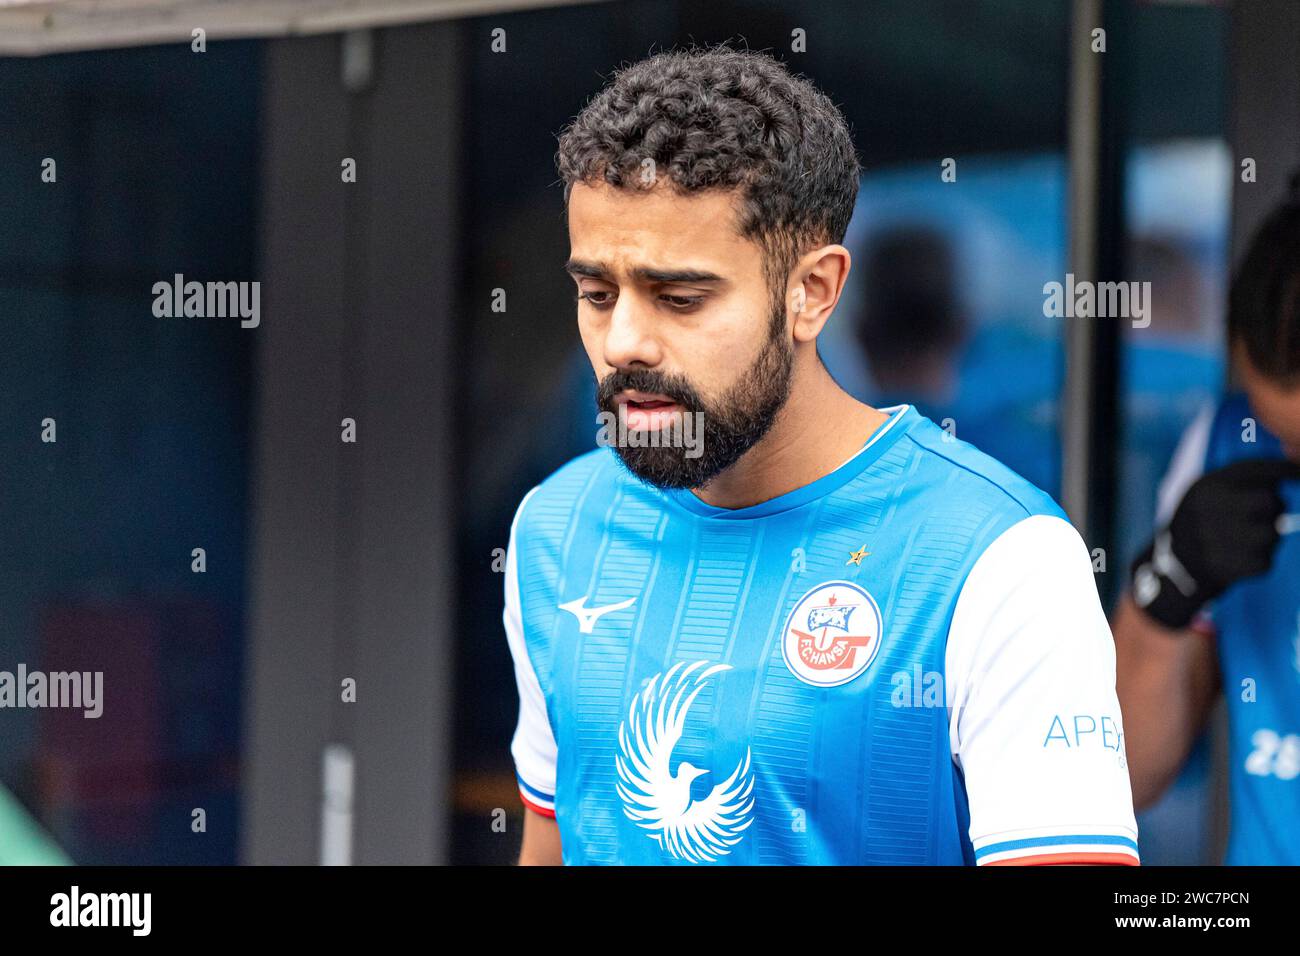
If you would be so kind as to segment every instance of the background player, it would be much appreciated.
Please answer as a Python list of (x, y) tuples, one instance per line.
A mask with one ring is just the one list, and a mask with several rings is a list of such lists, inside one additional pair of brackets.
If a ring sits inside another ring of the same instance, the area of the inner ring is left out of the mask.
[(1226, 862), (1230, 864), (1300, 864), (1300, 533), (1300, 385), (1300, 177), (1296, 177), (1291, 198), (1267, 219), (1251, 243), (1231, 290), (1228, 317), (1229, 348), (1245, 394), (1232, 394), (1197, 418), (1184, 435), (1160, 490), (1157, 518), (1162, 529), (1133, 565), (1130, 591), (1121, 602), (1114, 624), (1118, 666), (1118, 689), (1125, 718), (1134, 800), (1140, 808), (1154, 802), (1178, 773), (1221, 691), (1228, 707), (1231, 829)]

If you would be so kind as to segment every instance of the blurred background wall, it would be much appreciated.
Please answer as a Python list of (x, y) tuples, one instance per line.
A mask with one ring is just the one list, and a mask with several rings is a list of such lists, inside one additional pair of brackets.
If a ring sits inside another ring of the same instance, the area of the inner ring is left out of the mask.
[[(1089, 545), (1107, 556), (1097, 584), (1109, 602), (1152, 523), (1156, 485), (1181, 430), (1224, 383), (1223, 310), (1231, 255), (1300, 159), (1300, 25), (1294, 3), (1097, 2), (1106, 26), (1101, 241), (1119, 278), (1153, 283), (1152, 327), (1111, 326), (1091, 375), (1102, 401), (1080, 410), (1063, 401), (1069, 351), (1064, 320), (1044, 317), (1042, 284), (1068, 272), (1071, 0), (874, 0), (624, 1), (510, 10), (511, 4), (423, 4), (417, 21), (285, 37), (284, 23), (192, 50), (189, 41), (0, 58), (0, 455), (0, 668), (104, 671), (104, 717), (53, 710), (0, 710), (0, 782), (12, 798), (0, 814), (0, 840), (82, 863), (511, 862), (522, 818), (508, 752), (517, 699), (501, 626), (501, 550), (519, 497), (553, 469), (594, 445), (594, 382), (576, 333), (561, 193), (552, 161), (556, 134), (619, 63), (694, 40), (768, 49), (825, 88), (851, 122), (866, 170), (848, 243), (855, 262), (843, 303), (819, 345), (828, 368), (857, 397), (879, 405), (907, 401), (1060, 497), (1065, 420), (1083, 414), (1103, 453), (1090, 469)], [(1162, 804), (1140, 818), (1145, 863), (1216, 861), (1224, 817), (1211, 733)], [(179, 273), (194, 281), (260, 281), (262, 320), (154, 317), (152, 286)], [(1240, 157), (1257, 159), (1259, 183), (1241, 187)], [(943, 159), (957, 160), (957, 182), (940, 182)], [(43, 159), (57, 160), (57, 182), (41, 182)], [(791, 52), (792, 30), (806, 30), (807, 52)], [(57, 421), (57, 442), (41, 441), (44, 419)]]

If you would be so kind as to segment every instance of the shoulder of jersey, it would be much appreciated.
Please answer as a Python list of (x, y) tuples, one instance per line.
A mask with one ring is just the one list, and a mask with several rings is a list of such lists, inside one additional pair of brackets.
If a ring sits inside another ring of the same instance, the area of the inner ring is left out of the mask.
[(1065, 517), (1064, 512), (1050, 495), (1018, 474), (1009, 467), (970, 444), (953, 437), (929, 419), (923, 418), (905, 435), (938, 471), (943, 480), (955, 478), (962, 494), (980, 497), (1012, 511), (1022, 510), (1028, 515), (1048, 514)]
[(1254, 417), (1245, 393), (1232, 392), (1223, 396), (1218, 403), (1213, 415), (1211, 429), (1214, 434), (1228, 428), (1234, 431), (1240, 431), (1242, 419)]
[(616, 487), (642, 488), (641, 483), (632, 478), (617, 459), (617, 453), (612, 447), (597, 447), (574, 458), (558, 468), (527, 493), (520, 503), (517, 520), (522, 521), (527, 519), (532, 526), (536, 515), (548, 516), (552, 520), (542, 522), (560, 527), (567, 526), (573, 510), (582, 496), (591, 492), (595, 483), (598, 493), (610, 494)]

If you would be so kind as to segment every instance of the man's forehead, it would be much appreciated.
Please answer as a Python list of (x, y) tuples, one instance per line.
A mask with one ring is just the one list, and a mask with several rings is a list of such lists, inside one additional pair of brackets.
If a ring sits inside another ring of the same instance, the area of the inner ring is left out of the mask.
[(717, 271), (723, 263), (756, 253), (756, 247), (735, 233), (735, 194), (717, 189), (684, 195), (661, 183), (650, 190), (620, 189), (605, 184), (589, 185), (578, 183), (571, 190), (568, 211), (568, 225), (573, 258), (587, 260), (638, 253), (662, 260), (656, 263), (638, 261), (635, 265), (680, 268), (687, 262), (704, 271)]

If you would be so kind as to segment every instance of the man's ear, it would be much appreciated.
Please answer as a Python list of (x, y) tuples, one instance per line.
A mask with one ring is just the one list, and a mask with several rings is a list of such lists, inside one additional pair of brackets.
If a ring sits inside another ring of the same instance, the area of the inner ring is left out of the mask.
[(793, 335), (796, 341), (813, 341), (821, 332), (839, 301), (851, 267), (851, 255), (843, 245), (832, 244), (811, 251), (802, 257), (791, 274), (792, 285), (786, 299), (794, 315)]

